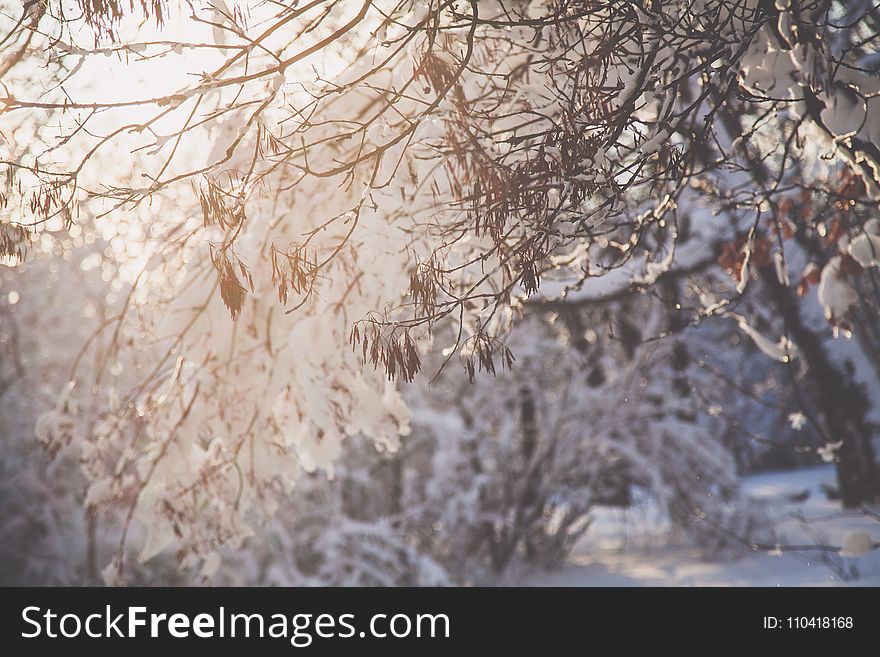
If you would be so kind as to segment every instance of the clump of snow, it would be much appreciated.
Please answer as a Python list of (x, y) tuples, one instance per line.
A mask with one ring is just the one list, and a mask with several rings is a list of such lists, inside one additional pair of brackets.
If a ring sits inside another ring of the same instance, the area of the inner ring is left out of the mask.
[(857, 557), (868, 553), (874, 548), (871, 536), (867, 531), (861, 530), (854, 530), (849, 532), (844, 536), (839, 554), (844, 557)]
[(784, 256), (781, 252), (777, 252), (774, 256), (774, 262), (777, 278), (781, 285), (786, 287), (790, 286), (790, 281)]
[(828, 99), (826, 108), (821, 111), (822, 120), (831, 132), (838, 137), (848, 137), (857, 134), (865, 123), (867, 109), (865, 101), (847, 88), (842, 88), (834, 95)]
[(849, 254), (864, 268), (880, 265), (880, 220), (876, 219), (872, 219), (864, 225), (864, 232), (851, 240), (848, 249)]
[(546, 0), (532, 0), (527, 7), (526, 14), (529, 19), (538, 20), (547, 17), (550, 13), (552, 9), (549, 2)]
[(71, 442), (77, 429), (75, 417), (76, 405), (69, 397), (73, 387), (72, 381), (62, 390), (57, 399), (55, 408), (40, 415), (37, 419), (34, 430), (35, 436), (49, 452), (53, 453), (63, 446)]
[(216, 574), (221, 564), (221, 558), (219, 554), (215, 552), (213, 552), (206, 556), (201, 572), (202, 578), (211, 579)]
[(830, 442), (816, 450), (818, 455), (821, 457), (824, 462), (829, 463), (834, 461), (836, 453), (843, 445), (843, 441), (836, 441), (834, 442)]
[(824, 310), (826, 318), (830, 321), (834, 321), (843, 317), (858, 300), (858, 294), (844, 277), (842, 271), (842, 260), (840, 256), (835, 256), (828, 263), (822, 271), (817, 292), (818, 299)]
[(752, 327), (744, 317), (731, 312), (729, 316), (736, 320), (741, 330), (749, 336), (760, 350), (769, 357), (782, 362), (788, 362), (797, 354), (797, 347), (788, 337), (783, 335), (775, 342), (774, 342)]
[(641, 147), (642, 154), (649, 155), (656, 153), (663, 144), (669, 139), (671, 132), (669, 128), (665, 128), (658, 131), (656, 135), (644, 143)]
[(799, 412), (794, 412), (789, 415), (788, 418), (789, 423), (793, 430), (798, 431), (802, 429), (805, 424), (807, 419), (804, 413), (797, 411)]

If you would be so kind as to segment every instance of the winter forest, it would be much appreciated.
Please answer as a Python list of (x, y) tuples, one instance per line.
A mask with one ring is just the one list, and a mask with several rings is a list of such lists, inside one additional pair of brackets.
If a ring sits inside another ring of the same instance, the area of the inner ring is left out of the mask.
[(866, 0), (0, 0), (0, 584), (365, 585), (880, 584), (880, 6)]

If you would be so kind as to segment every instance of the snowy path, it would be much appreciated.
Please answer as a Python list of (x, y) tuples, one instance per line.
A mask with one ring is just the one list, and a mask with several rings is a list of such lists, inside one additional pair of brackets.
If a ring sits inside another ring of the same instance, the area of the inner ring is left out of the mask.
[[(880, 550), (856, 559), (844, 559), (835, 554), (830, 557), (847, 570), (853, 567), (859, 572), (857, 578), (845, 582), (835, 570), (817, 558), (815, 553), (784, 553), (778, 556), (762, 553), (747, 554), (735, 559), (703, 560), (699, 550), (687, 545), (684, 538), (671, 536), (668, 527), (646, 503), (628, 510), (602, 509), (597, 513), (593, 526), (561, 570), (528, 577), (521, 584), (529, 586), (809, 586), (861, 585), (880, 586)], [(756, 475), (744, 478), (743, 484), (753, 497), (765, 502), (776, 521), (777, 532), (789, 544), (822, 542), (839, 545), (846, 532), (857, 529), (867, 530), (876, 541), (880, 535), (880, 524), (860, 515), (842, 514), (839, 504), (827, 500), (821, 488), (822, 484), (834, 482), (834, 472), (830, 465), (802, 470)], [(825, 519), (806, 528), (794, 516)], [(810, 492), (806, 500), (793, 501), (791, 497), (805, 491)]]

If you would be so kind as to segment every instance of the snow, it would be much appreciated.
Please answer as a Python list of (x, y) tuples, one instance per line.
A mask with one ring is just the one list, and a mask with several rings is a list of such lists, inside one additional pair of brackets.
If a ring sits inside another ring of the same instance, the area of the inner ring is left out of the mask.
[(756, 346), (765, 354), (770, 357), (781, 362), (788, 362), (796, 354), (797, 350), (793, 342), (786, 336), (781, 336), (775, 343), (753, 328), (744, 317), (735, 313), (728, 313), (730, 317), (736, 320), (741, 330), (751, 337)]
[(788, 419), (790, 424), (794, 430), (799, 431), (802, 429), (807, 419), (805, 415), (801, 412), (796, 412), (789, 414)]
[(669, 139), (671, 132), (669, 128), (664, 128), (657, 133), (654, 137), (642, 144), (641, 151), (643, 155), (648, 155), (656, 153), (665, 142)]
[(848, 247), (849, 254), (864, 268), (880, 265), (880, 220), (876, 219), (872, 219), (866, 222), (863, 233), (858, 235), (852, 239)]
[(873, 548), (874, 541), (871, 535), (867, 531), (861, 530), (855, 530), (847, 533), (843, 538), (840, 555), (846, 557), (859, 557), (870, 553)]
[(843, 317), (858, 300), (858, 296), (856, 292), (843, 276), (841, 268), (842, 264), (840, 256), (836, 256), (831, 259), (822, 272), (817, 292), (818, 299), (825, 311), (826, 318), (830, 321), (835, 321)]
[[(197, 20), (196, 42), (210, 39), (221, 47), (203, 49), (178, 42), (172, 52), (186, 57), (157, 56), (155, 47), (140, 39), (126, 46), (126, 57), (113, 57), (114, 49), (97, 49), (64, 89), (64, 108), (71, 93), (78, 101), (103, 101), (104, 86), (89, 81), (115, 77), (112, 99), (160, 97), (159, 107), (171, 106), (146, 123), (147, 107), (100, 112), (88, 131), (67, 116), (71, 137), (108, 133), (144, 120), (145, 132), (128, 130), (77, 181), (80, 188), (130, 190), (139, 199), (154, 189), (142, 186), (141, 159), (123, 164), (114, 153), (169, 157), (169, 146), (180, 153), (168, 174), (212, 168), (211, 178), (228, 180), (230, 199), (235, 198), (236, 234), (226, 246), (248, 280), (253, 275), (246, 306), (233, 324), (225, 298), (215, 295), (212, 268), (216, 242), (226, 241), (219, 226), (194, 227), (190, 210), (199, 206), (187, 184), (157, 194), (127, 219), (121, 214), (97, 228), (101, 239), (128, 246), (96, 251), (79, 264), (79, 272), (99, 271), (103, 282), (112, 284), (113, 293), (102, 296), (112, 308), (117, 292), (133, 284), (136, 289), (111, 339), (126, 338), (99, 386), (105, 363), (93, 377), (90, 358), (68, 369), (77, 352), (76, 332), (51, 341), (44, 332), (59, 323), (38, 313), (40, 341), (28, 355), (39, 353), (46, 366), (28, 376), (39, 381), (40, 393), (67, 381), (54, 370), (74, 370), (81, 383), (68, 405), (66, 396), (37, 420), (29, 416), (37, 383), (17, 401), (48, 454), (78, 450), (89, 512), (100, 512), (112, 523), (112, 508), (136, 504), (131, 544), (140, 548), (140, 561), (177, 553), (184, 568), (201, 568), (202, 576), (237, 571), (213, 550), (226, 544), (235, 550), (256, 531), (256, 518), (273, 515), (293, 486), (304, 488), (300, 470), (345, 478), (336, 465), (359, 435), (371, 441), (371, 448), (392, 451), (418, 444), (420, 417), (411, 415), (399, 390), (345, 346), (353, 321), (381, 312), (389, 334), (372, 338), (374, 346), (398, 344), (394, 333), (409, 317), (406, 303), (411, 265), (438, 257), (438, 269), (454, 275), (438, 287), (495, 294), (518, 280), (506, 272), (506, 255), (480, 230), (467, 232), (453, 247), (436, 247), (434, 229), (461, 225), (458, 207), (438, 211), (437, 200), (461, 200), (455, 175), (436, 165), (447, 134), (467, 113), (486, 153), (506, 154), (498, 160), (505, 168), (535, 154), (511, 148), (525, 137), (517, 116), (523, 110), (540, 117), (543, 127), (529, 124), (535, 135), (569, 114), (580, 130), (580, 111), (568, 108), (580, 72), (573, 76), (549, 64), (560, 62), (565, 70), (579, 72), (580, 64), (567, 56), (566, 32), (553, 30), (546, 20), (538, 61), (532, 28), (497, 32), (481, 24), (474, 66), (463, 67), (458, 87), (436, 106), (430, 85), (419, 98), (418, 84), (403, 95), (394, 90), (408, 89), (411, 60), (421, 58), (421, 39), (412, 39), (395, 62), (359, 80), (377, 60), (362, 63), (334, 51), (287, 69), (265, 48), (248, 49), (249, 55), (233, 69), (263, 70), (262, 84), (233, 89), (219, 79), (198, 72), (214, 70), (245, 35), (233, 26), (226, 0), (212, 0), (204, 9), (212, 19)], [(817, 555), (771, 549), (724, 564), (705, 561), (692, 536), (669, 528), (669, 509), (694, 497), (683, 495), (675, 484), (683, 472), (705, 499), (700, 503), (711, 519), (732, 509), (735, 520), (746, 510), (716, 493), (737, 484), (733, 459), (719, 439), (722, 433), (683, 419), (689, 416), (691, 401), (676, 400), (669, 394), (680, 376), (661, 370), (648, 381), (649, 359), (669, 360), (669, 344), (620, 350), (598, 341), (607, 317), (589, 318), (588, 326), (562, 327), (515, 350), (520, 373), (501, 384), (499, 398), (469, 389), (466, 399), (435, 403), (461, 435), (433, 449), (431, 464), (440, 482), (428, 480), (426, 508), (451, 522), (435, 524), (450, 536), (465, 536), (474, 529), (482, 490), (503, 489), (519, 472), (501, 467), (512, 464), (516, 419), (497, 399), (506, 399), (513, 405), (528, 383), (529, 402), (538, 399), (549, 414), (565, 407), (562, 395), (573, 381), (578, 418), (558, 417), (586, 433), (587, 440), (574, 431), (560, 440), (567, 454), (558, 469), (542, 471), (565, 482), (602, 462), (595, 455), (624, 459), (650, 483), (655, 502), (643, 502), (627, 512), (599, 510), (597, 521), (565, 568), (639, 583), (799, 583), (805, 563)], [(687, 291), (706, 306), (693, 311), (675, 302), (686, 322), (720, 315), (734, 320), (765, 356), (788, 363), (796, 355), (784, 329), (747, 303), (761, 304), (761, 284), (756, 271), (763, 222), (751, 223), (736, 295), (704, 273), (707, 249), (740, 236), (742, 216), (733, 216), (730, 228), (715, 219), (717, 206), (701, 186), (676, 194), (661, 183), (647, 201), (637, 193), (615, 199), (615, 187), (636, 185), (633, 170), (662, 171), (670, 157), (654, 157), (674, 135), (682, 156), (694, 142), (681, 128), (689, 95), (672, 91), (692, 75), (681, 68), (690, 38), (667, 43), (658, 22), (634, 40), (626, 39), (602, 65), (603, 86), (610, 91), (606, 112), (614, 122), (597, 131), (599, 143), (576, 151), (584, 173), (558, 173), (564, 169), (564, 141), (532, 142), (529, 136), (522, 148), (538, 149), (540, 158), (554, 172), (547, 180), (547, 204), (510, 220), (510, 241), (527, 243), (531, 228), (556, 215), (549, 252), (555, 270), (545, 276), (540, 295), (574, 301), (621, 298), (605, 304), (623, 318), (630, 303), (664, 276), (671, 285), (690, 271)], [(880, 143), (880, 85), (870, 69), (833, 61), (839, 47), (819, 35), (798, 43), (796, 26), (804, 24), (789, 0), (775, 0), (780, 13), (776, 31), (766, 23), (752, 39), (751, 17), (758, 10), (758, 0), (740, 3), (741, 17), (719, 15), (728, 45), (742, 42), (740, 52), (726, 46), (707, 60), (706, 79), (693, 79), (693, 85), (724, 83), (738, 75), (740, 84), (778, 106), (779, 122), (757, 120), (745, 104), (746, 139), (711, 123), (714, 112), (705, 113), (707, 128), (717, 129), (719, 154), (736, 164), (740, 150), (776, 148), (792, 117), (817, 124), (794, 141), (791, 155), (801, 160), (797, 177), (779, 179), (808, 189), (838, 179), (839, 167), (877, 161), (858, 145)], [(791, 514), (836, 514), (816, 531), (830, 532), (827, 543), (841, 546), (840, 554), (826, 552), (810, 577), (849, 577), (856, 566), (863, 579), (877, 576), (874, 545), (878, 525), (850, 515), (838, 516), (835, 504), (823, 500), (819, 481), (795, 482), (804, 472), (747, 479), (747, 489), (774, 516), (780, 542), (815, 543), (816, 536)], [(822, 272), (814, 265), (817, 290), (802, 305), (819, 308), (835, 326), (871, 307), (861, 299), (854, 260), (866, 269), (880, 264), (880, 221), (854, 203), (848, 220), (839, 209), (847, 235), (828, 247), (834, 255)], [(399, 581), (371, 562), (379, 534), (388, 554), (405, 552), (413, 565), (425, 557), (394, 535), (382, 518), (373, 525), (333, 511), (309, 544), (332, 556), (326, 563), (352, 564), (362, 575), (337, 567), (350, 581)], [(263, 256), (270, 244), (325, 261), (319, 272), (299, 272), (314, 281), (288, 321), (275, 299), (275, 268)], [(520, 290), (487, 329), (487, 308), (461, 313), (459, 336), (507, 338), (508, 320), (520, 311)], [(855, 378), (878, 400), (877, 378), (860, 344), (863, 336), (836, 341), (828, 349), (835, 364), (851, 363)], [(259, 158), (251, 169), (251, 154), (275, 127), (286, 126), (279, 135), (308, 131), (301, 154)], [(362, 145), (337, 146), (337, 126), (346, 134), (354, 117), (393, 91), (394, 108), (364, 129)], [(622, 343), (648, 342), (666, 330), (668, 313), (640, 313), (636, 327), (621, 323)], [(58, 153), (59, 167), (86, 144), (33, 128), (35, 150)], [(385, 20), (381, 11), (370, 11), (362, 36), (379, 29), (388, 43), (406, 43), (404, 21)], [(793, 244), (773, 253), (777, 279), (789, 287), (789, 264), (793, 273), (809, 253)], [(333, 170), (365, 145), (376, 159), (378, 176), (367, 172), (310, 175)], [(771, 197), (744, 205), (740, 191), (752, 180), (735, 174), (713, 183), (733, 191), (731, 207), (753, 206), (760, 216), (766, 215)], [(459, 66), (453, 51), (464, 44), (456, 22), (446, 26), (447, 52), (433, 54), (439, 67), (452, 70)], [(580, 17), (584, 57), (595, 58), (602, 40), (584, 36), (615, 16)], [(182, 133), (172, 111), (188, 99), (201, 98), (200, 121)], [(159, 243), (141, 244), (148, 231), (153, 236), (194, 231), (179, 256)], [(549, 17), (560, 10), (558, 2), (535, 0), (522, 7), (535, 20)], [(3, 296), (19, 318), (30, 303), (19, 282)], [(501, 534), (510, 499), (491, 508), (493, 527)], [(827, 462), (833, 462), (842, 443), (832, 440), (815, 451)], [(495, 469), (482, 466), (469, 473), (464, 444)], [(662, 422), (643, 418), (661, 400), (669, 409)], [(516, 80), (516, 93), (496, 95), (496, 80)], [(37, 241), (47, 255), (53, 242), (51, 222)], [(16, 246), (24, 239), (0, 225), (0, 240)], [(590, 368), (602, 373), (603, 391), (591, 392)], [(808, 418), (801, 411), (788, 415), (792, 429), (802, 429)], [(472, 429), (467, 417), (455, 414), (470, 406), (483, 424)], [(809, 112), (803, 99), (808, 88), (823, 109)], [(317, 120), (300, 122), (303, 112), (288, 115), (289, 108), (310, 108)], [(121, 562), (106, 571), (108, 581), (123, 581)], [(420, 24), (427, 10), (412, 7), (407, 24)], [(362, 554), (349, 555), (349, 543), (367, 537)], [(600, 189), (581, 199), (574, 180)], [(586, 486), (578, 495), (564, 493), (588, 511)], [(62, 43), (57, 50), (83, 57), (89, 52)], [(789, 369), (800, 377), (809, 363), (806, 356)], [(131, 403), (119, 403), (119, 389), (134, 389)], [(182, 530), (172, 525), (168, 513), (187, 519)], [(296, 47), (319, 43), (319, 29)], [(575, 350), (598, 355), (580, 365)], [(592, 335), (588, 348), (570, 334)], [(690, 29), (689, 13), (681, 7), (682, 25)], [(266, 102), (266, 112), (252, 113), (253, 104)], [(690, 225), (679, 238), (678, 218)], [(413, 137), (394, 144), (395, 132)], [(466, 342), (459, 355), (476, 354)], [(145, 53), (128, 65), (128, 53)], [(484, 120), (483, 114), (499, 114), (507, 118)], [(241, 220), (246, 196), (249, 221)], [(702, 49), (692, 51), (696, 61), (705, 57)], [(747, 361), (750, 371), (764, 360)], [(120, 265), (118, 276), (105, 267)], [(14, 491), (26, 501), (30, 491)]]
[[(647, 501), (628, 510), (604, 508), (597, 512), (590, 530), (575, 548), (562, 570), (531, 575), (516, 583), (527, 586), (838, 586), (843, 585), (880, 586), (880, 551), (865, 552), (867, 543), (880, 541), (880, 524), (858, 512), (843, 512), (838, 502), (827, 500), (822, 487), (835, 482), (833, 465), (742, 477), (743, 485), (753, 498), (766, 504), (784, 545), (825, 543), (842, 546), (844, 551), (827, 556), (846, 569), (854, 568), (859, 576), (844, 581), (838, 573), (823, 562), (818, 552), (754, 552), (731, 558), (706, 559), (701, 552), (670, 532), (653, 504)], [(800, 522), (800, 518), (819, 520), (807, 527)]]
[(849, 246), (850, 255), (863, 267), (877, 266), (880, 262), (880, 236), (867, 234), (863, 234), (856, 237), (852, 240)]

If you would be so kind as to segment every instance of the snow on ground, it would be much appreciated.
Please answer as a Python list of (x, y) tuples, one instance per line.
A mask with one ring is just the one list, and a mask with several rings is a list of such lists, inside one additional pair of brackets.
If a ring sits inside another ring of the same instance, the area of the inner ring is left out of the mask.
[[(825, 563), (817, 552), (784, 552), (780, 555), (756, 552), (707, 560), (700, 550), (687, 543), (687, 537), (675, 535), (648, 501), (627, 510), (600, 508), (590, 529), (561, 570), (530, 576), (520, 583), (526, 586), (825, 586), (848, 585), (880, 586), (880, 550), (858, 558), (843, 558), (836, 554), (827, 555)], [(765, 504), (775, 526), (778, 540), (788, 545), (821, 543), (839, 546), (849, 531), (866, 530), (875, 541), (880, 540), (880, 523), (859, 513), (843, 512), (838, 502), (829, 501), (822, 489), (823, 484), (833, 485), (835, 477), (832, 465), (743, 477), (743, 484), (753, 498)], [(805, 525), (800, 518), (813, 519)]]

